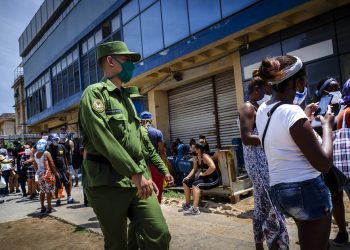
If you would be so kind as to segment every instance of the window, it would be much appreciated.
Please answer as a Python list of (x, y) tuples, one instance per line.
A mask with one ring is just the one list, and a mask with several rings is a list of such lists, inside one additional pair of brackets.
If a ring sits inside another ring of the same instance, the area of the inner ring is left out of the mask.
[(335, 78), (339, 81), (340, 81), (340, 74), (338, 65), (338, 61), (336, 57), (332, 57), (325, 60), (320, 61), (312, 63), (306, 65), (308, 84), (308, 86), (309, 96), (312, 97), (316, 90), (317, 84), (320, 80), (328, 76)]
[(256, 2), (258, 1), (256, 0), (246, 0), (242, 1), (232, 0), (221, 0), (222, 16), (224, 18), (241, 10)]
[(118, 15), (112, 19), (111, 24), (112, 28), (112, 32), (113, 32), (120, 29), (120, 16)]
[(74, 66), (75, 65), (71, 64), (68, 67), (67, 74), (68, 72), (68, 82), (69, 96), (74, 94), (75, 93), (74, 88), (75, 88), (74, 79)]
[(349, 24), (350, 20), (350, 16), (349, 16), (345, 18), (338, 21), (337, 21), (336, 25), (338, 41), (339, 53), (341, 53), (350, 52), (350, 28)]
[(124, 40), (128, 46), (129, 50), (132, 51), (139, 52), (141, 55), (142, 53), (141, 34), (140, 25), (140, 19), (141, 18), (137, 17), (134, 19), (126, 25), (125, 25), (123, 30)]
[(220, 1), (218, 0), (190, 0), (192, 1), (188, 1), (189, 17), (190, 21), (190, 28), (191, 34), (192, 34), (199, 31), (204, 28), (220, 20), (221, 16), (220, 5)]
[(333, 26), (332, 24), (328, 24), (310, 31), (299, 34), (288, 39), (282, 41), (282, 43), (283, 53), (286, 54), (292, 51), (293, 51), (318, 43), (321, 41), (325, 41), (333, 38), (334, 36), (334, 31)]
[(62, 79), (62, 74), (60, 73), (58, 74), (57, 75), (57, 101), (60, 101), (63, 97), (62, 86), (63, 88)]
[(69, 92), (68, 77), (68, 71), (66, 67), (63, 71), (62, 69), (62, 84), (63, 98), (67, 98), (69, 96)]
[(89, 66), (90, 80), (90, 84), (96, 83), (97, 81), (97, 72), (96, 56), (95, 51), (91, 51), (89, 54)]
[(160, 3), (158, 2), (141, 14), (142, 41), (143, 47), (143, 57), (147, 57), (163, 49), (163, 39), (162, 28), (160, 8)]
[(90, 82), (89, 73), (89, 64), (88, 59), (89, 59), (87, 54), (85, 55), (81, 58), (82, 74), (83, 79), (84, 87), (87, 87), (88, 86)]
[(350, 54), (348, 54), (340, 56), (340, 66), (342, 74), (342, 81), (343, 83), (348, 79), (350, 78)]
[(78, 49), (74, 49), (74, 50), (70, 52), (64, 57), (54, 66), (52, 68), (52, 83), (53, 103), (55, 104), (63, 99), (68, 97), (80, 91), (80, 81), (79, 68), (78, 53)]
[(73, 65), (74, 65), (74, 87), (75, 85), (74, 89), (75, 89), (74, 93), (78, 93), (80, 90), (80, 81), (79, 68), (79, 64), (78, 60), (76, 60)]
[(50, 80), (48, 76), (49, 72), (47, 72), (29, 86), (26, 90), (27, 95), (27, 99), (26, 101), (28, 106), (27, 107), (28, 117), (30, 117), (45, 110), (48, 106), (49, 104), (51, 107), (51, 97), (49, 98), (48, 99), (49, 95), (47, 95), (47, 88), (50, 84)]
[(138, 14), (139, 14), (139, 7), (138, 0), (132, 0), (125, 6), (124, 6), (122, 10), (122, 14), (123, 24), (125, 24), (134, 17)]
[(162, 0), (161, 5), (162, 3), (162, 14), (164, 35), (164, 39), (165, 47), (167, 47), (183, 39), (189, 35), (188, 13), (187, 8), (187, 0), (179, 0), (175, 1), (171, 0)]
[(103, 39), (102, 36), (102, 30), (101, 29), (97, 31), (94, 36), (95, 36), (95, 45), (99, 44)]
[(90, 50), (94, 48), (95, 46), (94, 36), (92, 36), (88, 39), (87, 43), (88, 41), (88, 50)]

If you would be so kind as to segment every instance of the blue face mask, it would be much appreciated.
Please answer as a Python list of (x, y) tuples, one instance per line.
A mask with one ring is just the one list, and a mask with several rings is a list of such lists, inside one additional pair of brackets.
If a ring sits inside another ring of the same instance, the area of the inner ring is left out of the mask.
[(302, 93), (297, 91), (294, 98), (293, 103), (293, 104), (297, 105), (301, 105), (303, 103), (307, 96), (308, 91), (307, 87), (304, 87), (304, 91)]

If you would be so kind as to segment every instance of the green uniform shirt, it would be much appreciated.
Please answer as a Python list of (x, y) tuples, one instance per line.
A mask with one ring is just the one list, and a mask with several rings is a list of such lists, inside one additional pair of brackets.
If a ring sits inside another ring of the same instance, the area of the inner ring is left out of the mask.
[(146, 160), (146, 161), (150, 161), (164, 176), (167, 174), (169, 174), (169, 170), (168, 169), (159, 155), (153, 145), (149, 138), (147, 129), (142, 126), (141, 128), (141, 132), (143, 143), (143, 154)]
[(140, 120), (137, 115), (135, 108), (127, 92), (124, 88), (118, 89), (110, 80), (106, 79), (98, 83), (88, 86), (84, 92), (80, 103), (79, 118), (79, 122), (83, 138), (83, 145), (85, 150), (90, 154), (102, 156), (108, 160), (110, 164), (88, 160), (84, 160), (83, 165), (83, 185), (87, 187), (103, 186), (134, 187), (134, 185), (130, 178), (133, 174), (142, 173), (146, 179), (150, 178), (148, 168), (142, 152), (142, 144), (140, 126)]

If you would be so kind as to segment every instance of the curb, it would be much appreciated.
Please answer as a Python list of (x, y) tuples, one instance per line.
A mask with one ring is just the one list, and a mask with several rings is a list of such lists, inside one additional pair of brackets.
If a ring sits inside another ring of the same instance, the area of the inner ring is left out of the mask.
[(78, 228), (83, 229), (89, 232), (90, 233), (98, 235), (103, 237), (103, 234), (99, 232), (95, 231), (92, 229), (78, 225), (72, 222), (66, 220), (60, 217), (52, 215), (53, 214), (50, 214), (46, 216), (49, 217), (50, 217), (59, 221), (73, 226)]

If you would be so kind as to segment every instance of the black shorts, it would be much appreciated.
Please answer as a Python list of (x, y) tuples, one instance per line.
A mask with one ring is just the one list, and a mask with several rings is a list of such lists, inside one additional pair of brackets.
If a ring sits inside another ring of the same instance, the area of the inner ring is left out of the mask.
[(60, 177), (60, 180), (58, 181), (56, 181), (56, 188), (60, 188), (62, 184), (66, 187), (69, 185), (70, 181), (69, 176), (70, 176), (66, 169), (57, 169), (57, 171)]
[(195, 186), (202, 190), (206, 190), (214, 188), (220, 185), (219, 178), (217, 174), (212, 174), (208, 176), (201, 176), (196, 178), (192, 178), (188, 180), (184, 181), (184, 184), (189, 187)]

